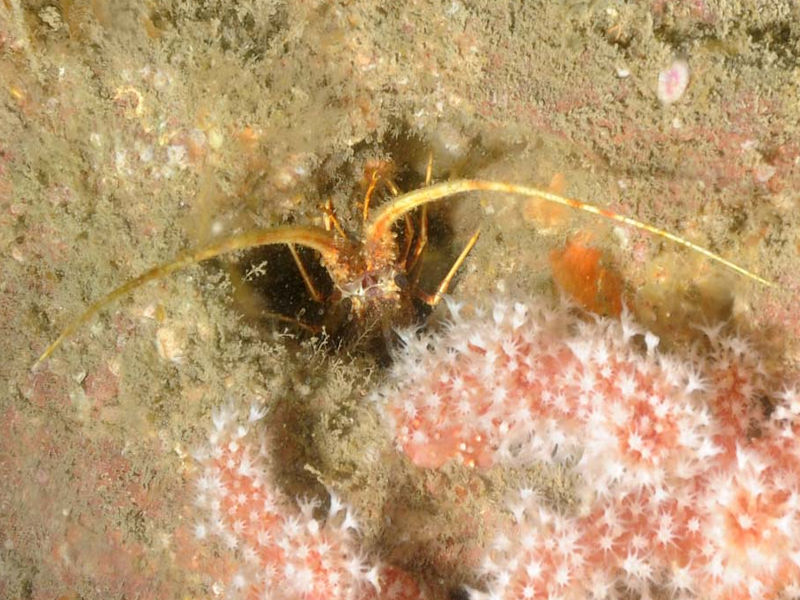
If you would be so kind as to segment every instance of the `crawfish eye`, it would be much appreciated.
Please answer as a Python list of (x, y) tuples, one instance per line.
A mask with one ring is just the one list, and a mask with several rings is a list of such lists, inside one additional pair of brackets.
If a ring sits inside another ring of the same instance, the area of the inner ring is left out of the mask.
[(408, 279), (404, 273), (398, 273), (394, 275), (394, 282), (399, 289), (405, 289), (408, 285)]

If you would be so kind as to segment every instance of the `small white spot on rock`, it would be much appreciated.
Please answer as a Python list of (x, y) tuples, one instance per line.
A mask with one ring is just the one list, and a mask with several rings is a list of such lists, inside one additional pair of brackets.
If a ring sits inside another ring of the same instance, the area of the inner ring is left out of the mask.
[(175, 144), (167, 147), (167, 162), (169, 166), (173, 166), (182, 169), (186, 168), (188, 164), (187, 159), (187, 153), (186, 149), (183, 145)]
[(768, 164), (759, 164), (754, 168), (753, 173), (755, 180), (759, 183), (766, 183), (774, 176), (777, 171), (776, 167)]
[(222, 146), (224, 139), (222, 132), (216, 127), (212, 127), (208, 133), (208, 139), (209, 145), (212, 149), (217, 150)]
[(182, 335), (174, 329), (170, 327), (160, 327), (156, 333), (156, 346), (160, 357), (165, 360), (168, 360), (174, 363), (180, 363), (184, 356), (184, 340)]
[(688, 85), (689, 79), (689, 68), (688, 63), (684, 60), (679, 59), (674, 61), (667, 69), (661, 71), (658, 76), (657, 91), (657, 96), (660, 102), (665, 105), (669, 105), (680, 99), (684, 93)]

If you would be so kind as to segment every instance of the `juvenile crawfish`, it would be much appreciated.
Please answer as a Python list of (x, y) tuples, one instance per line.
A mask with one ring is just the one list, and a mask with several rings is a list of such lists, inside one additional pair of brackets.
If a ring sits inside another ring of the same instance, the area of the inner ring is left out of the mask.
[[(682, 246), (765, 286), (775, 285), (758, 275), (686, 239), (633, 218), (540, 188), (499, 181), (475, 179), (460, 179), (429, 185), (403, 194), (399, 193), (393, 183), (376, 170), (371, 179), (364, 201), (362, 233), (356, 236), (345, 231), (329, 206), (325, 226), (288, 226), (252, 230), (226, 237), (200, 248), (190, 250), (131, 279), (94, 302), (80, 315), (67, 325), (36, 361), (34, 369), (49, 358), (62, 343), (93, 317), (119, 298), (148, 282), (163, 278), (180, 269), (229, 253), (269, 245), (287, 245), (294, 256), (308, 291), (316, 301), (344, 304), (352, 319), (377, 325), (385, 332), (395, 325), (409, 320), (415, 300), (434, 307), (446, 292), (456, 272), (477, 240), (479, 232), (475, 232), (434, 293), (423, 292), (418, 283), (419, 258), (427, 242), (426, 218), (423, 212), (420, 231), (416, 234), (409, 215), (415, 209), (468, 193), (496, 193), (525, 198), (533, 198), (592, 214), (660, 237)], [(334, 292), (327, 298), (322, 298), (304, 268), (295, 250), (295, 246), (302, 246), (317, 252), (333, 283)], [(396, 197), (370, 216), (369, 203), (376, 186), (382, 181)], [(404, 248), (400, 248), (394, 226), (401, 218), (405, 220), (406, 230)], [(430, 181), (430, 162), (426, 182)]]

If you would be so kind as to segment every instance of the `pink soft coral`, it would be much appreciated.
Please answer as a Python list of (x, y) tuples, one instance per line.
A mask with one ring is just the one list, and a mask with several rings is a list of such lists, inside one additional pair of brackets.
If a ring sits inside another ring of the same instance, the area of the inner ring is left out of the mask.
[(198, 493), (196, 501), (201, 517), (194, 528), (197, 538), (217, 538), (231, 551), (239, 555), (239, 570), (226, 582), (227, 596), (252, 599), (269, 598), (280, 600), (423, 600), (424, 596), (414, 581), (403, 572), (370, 559), (362, 549), (356, 535), (358, 524), (354, 512), (332, 493), (329, 508), (324, 516), (320, 516), (320, 502), (316, 500), (291, 501), (281, 492), (268, 471), (268, 454), (261, 443), (253, 442), (251, 428), (261, 415), (258, 411), (251, 411), (251, 422), (239, 425), (235, 411), (226, 408), (215, 412), (208, 447), (195, 453), (202, 470), (197, 480)]
[(559, 463), (570, 466), (579, 476), (580, 509), (573, 515), (560, 514), (529, 491), (508, 505), (508, 522), (487, 549), (483, 567), (485, 591), (471, 591), (473, 597), (497, 599), (615, 597), (625, 590), (646, 598), (659, 588), (678, 598), (795, 598), (800, 584), (800, 395), (786, 383), (770, 421), (759, 398), (771, 387), (757, 354), (743, 338), (721, 336), (718, 329), (708, 329), (709, 352), (689, 351), (682, 356), (661, 353), (657, 337), (640, 330), (625, 313), (619, 321), (587, 316), (563, 306), (498, 302), (466, 319), (458, 306), (451, 306), (451, 322), (443, 334), (404, 334), (405, 347), (398, 353), (388, 385), (374, 395), (399, 449), (420, 467), (436, 468), (453, 459), (480, 469), (499, 464)]

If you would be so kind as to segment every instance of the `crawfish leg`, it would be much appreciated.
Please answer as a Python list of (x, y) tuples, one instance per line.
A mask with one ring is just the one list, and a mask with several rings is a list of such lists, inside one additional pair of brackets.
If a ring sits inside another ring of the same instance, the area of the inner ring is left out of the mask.
[(418, 290), (418, 294), (421, 300), (433, 308), (439, 303), (446, 292), (456, 273), (479, 238), (480, 232), (478, 228), (473, 234), (456, 260), (451, 267), (447, 274), (440, 283), (435, 293), (431, 295)]

